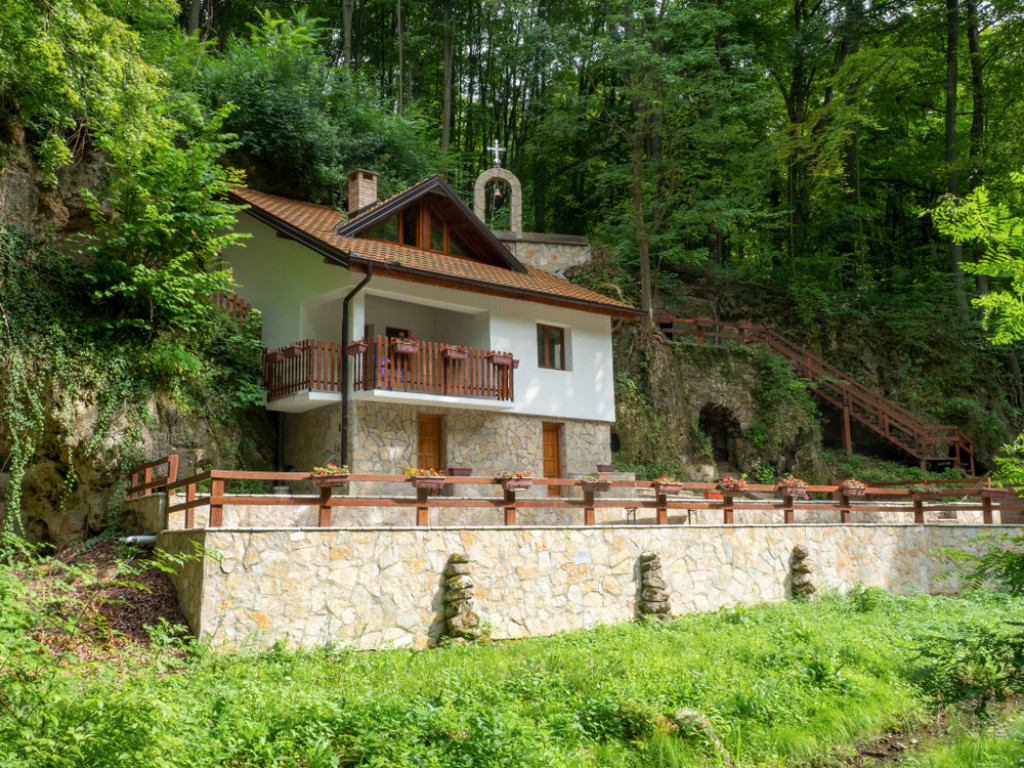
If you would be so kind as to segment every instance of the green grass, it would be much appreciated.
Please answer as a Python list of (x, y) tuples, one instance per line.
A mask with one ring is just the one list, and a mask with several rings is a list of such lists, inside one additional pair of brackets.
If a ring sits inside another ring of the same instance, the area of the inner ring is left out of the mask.
[[(325, 648), (295, 653), (279, 647), (256, 657), (193, 650), (184, 659), (163, 653), (112, 662), (70, 663), (19, 677), (16, 656), (0, 680), (0, 766), (234, 766), (345, 766), (616, 767), (716, 765), (722, 761), (704, 732), (665, 725), (679, 708), (701, 711), (739, 766), (794, 765), (920, 719), (930, 708), (929, 698), (914, 682), (922, 668), (916, 648), (951, 625), (994, 623), (1019, 614), (1024, 602), (995, 594), (956, 599), (921, 596), (897, 597), (869, 589), (850, 597), (829, 596), (816, 602), (766, 605), (685, 617), (666, 625), (622, 625), (505, 644), (450, 646), (424, 651), (355, 652)], [(12, 631), (9, 610), (0, 632)]]
[(965, 733), (954, 738), (951, 743), (930, 750), (907, 762), (920, 768), (1024, 768), (1024, 720), (1017, 719), (1004, 728), (993, 727), (978, 733)]

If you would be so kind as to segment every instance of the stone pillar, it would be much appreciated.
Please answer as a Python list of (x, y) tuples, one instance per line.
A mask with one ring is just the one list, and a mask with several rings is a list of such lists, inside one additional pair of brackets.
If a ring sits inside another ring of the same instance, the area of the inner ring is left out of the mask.
[(660, 558), (656, 552), (646, 552), (640, 555), (641, 579), (640, 598), (638, 602), (638, 616), (642, 619), (656, 619), (660, 621), (667, 621), (670, 617), (670, 608), (669, 597), (666, 584), (662, 577)]
[(809, 599), (817, 591), (812, 582), (814, 570), (814, 563), (808, 559), (809, 553), (805, 545), (799, 544), (792, 549), (790, 561), (790, 571), (791, 595), (795, 598)]
[(473, 583), (470, 578), (469, 560), (465, 555), (452, 554), (445, 569), (446, 635), (456, 641), (462, 642), (475, 639), (479, 636), (479, 616), (473, 609)]

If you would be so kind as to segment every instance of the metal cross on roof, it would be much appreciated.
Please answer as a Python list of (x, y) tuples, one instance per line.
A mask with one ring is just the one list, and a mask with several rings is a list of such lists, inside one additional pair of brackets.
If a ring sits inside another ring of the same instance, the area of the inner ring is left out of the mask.
[(501, 163), (500, 154), (506, 151), (504, 148), (500, 147), (496, 138), (492, 146), (485, 148), (489, 151), (494, 153), (494, 167), (500, 167)]

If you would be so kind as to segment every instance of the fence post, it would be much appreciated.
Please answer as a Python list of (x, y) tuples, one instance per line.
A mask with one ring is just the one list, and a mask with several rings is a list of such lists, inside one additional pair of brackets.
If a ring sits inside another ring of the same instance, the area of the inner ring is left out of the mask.
[(794, 495), (788, 493), (783, 496), (783, 508), (784, 524), (792, 524), (795, 522), (794, 505)]
[(516, 515), (516, 494), (514, 490), (504, 490), (504, 524), (507, 526), (513, 526), (517, 524)]
[[(179, 458), (176, 454), (168, 455), (168, 465), (167, 484), (173, 484), (177, 478), (177, 474)], [(166, 485), (164, 491), (168, 491)]]
[(661, 493), (656, 493), (657, 524), (664, 525), (668, 522), (667, 518), (668, 514), (667, 505), (667, 494)]
[(921, 498), (915, 495), (913, 499), (914, 521), (917, 525), (925, 522), (923, 506), (923, 502)]
[(332, 494), (332, 488), (328, 486), (319, 489), (319, 504), (318, 527), (330, 527), (331, 523), (331, 512), (330, 501)]
[(850, 498), (848, 494), (841, 491), (840, 494), (840, 523), (849, 523), (851, 520), (851, 515)]
[(223, 479), (212, 479), (211, 484), (210, 509), (209, 518), (209, 527), (214, 528), (222, 527), (223, 519), (224, 488), (225, 484)]
[(429, 509), (427, 502), (430, 492), (430, 488), (417, 488), (416, 526), (429, 526)]
[[(186, 511), (184, 525), (185, 529), (192, 529), (194, 526), (194, 507), (189, 507)], [(186, 486), (186, 502), (189, 503), (195, 501), (196, 495), (196, 484), (193, 481)]]
[[(147, 467), (143, 473), (143, 481), (146, 486), (152, 481), (152, 467)], [(143, 494), (144, 496), (148, 496), (152, 494), (152, 489), (148, 487), (144, 489)]]
[(981, 500), (982, 504), (983, 518), (983, 524), (988, 525), (993, 524), (992, 498), (984, 495)]
[(584, 524), (588, 526), (592, 526), (596, 524), (594, 503), (594, 490), (583, 490), (584, 504)]
[(730, 525), (734, 524), (734, 507), (733, 496), (723, 493), (723, 524)]

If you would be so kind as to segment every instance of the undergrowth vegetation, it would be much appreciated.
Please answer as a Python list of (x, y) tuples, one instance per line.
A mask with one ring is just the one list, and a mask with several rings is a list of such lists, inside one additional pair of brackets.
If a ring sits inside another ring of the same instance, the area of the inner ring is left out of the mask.
[(890, 730), (913, 727), (937, 704), (956, 703), (967, 678), (996, 696), (1016, 691), (1020, 684), (965, 658), (929, 656), (928, 649), (950, 628), (984, 627), (988, 641), (1001, 642), (1000, 620), (1018, 615), (1024, 603), (1010, 595), (978, 592), (962, 598), (894, 595), (863, 587), (814, 602), (740, 607), (711, 614), (690, 615), (667, 624), (626, 624), (511, 643), (445, 646), (425, 651), (355, 652), (328, 647), (292, 652), (282, 643), (257, 655), (212, 654), (200, 645), (182, 646), (167, 632), (158, 632), (150, 647), (119, 653), (114, 660), (65, 652), (80, 630), (82, 597), (69, 601), (67, 591), (25, 580), (27, 565), (4, 568), (0, 580), (0, 643), (8, 651), (0, 663), (0, 763), (5, 766), (344, 766), (657, 766), (718, 765), (728, 758), (742, 766), (783, 766), (820, 758)]

